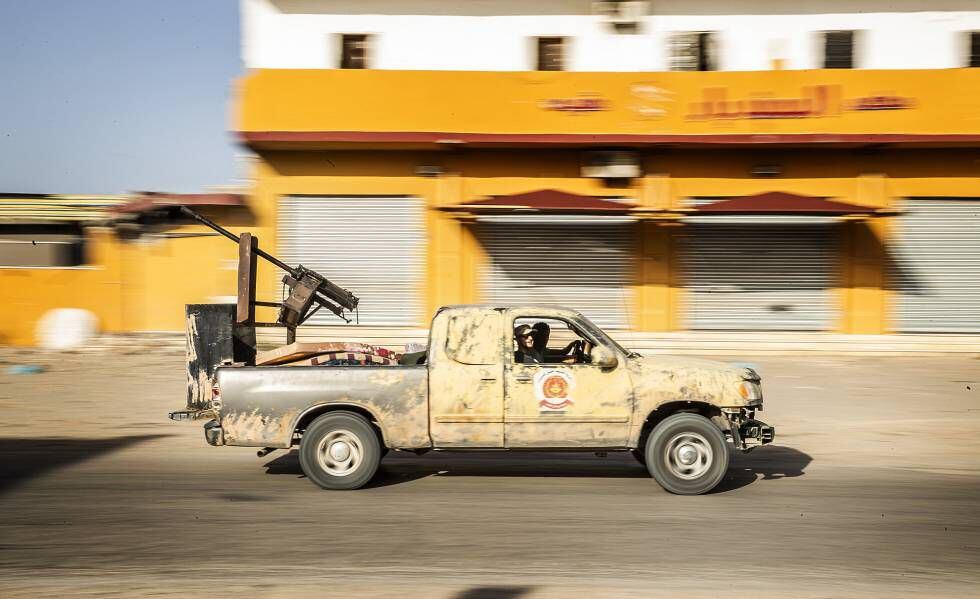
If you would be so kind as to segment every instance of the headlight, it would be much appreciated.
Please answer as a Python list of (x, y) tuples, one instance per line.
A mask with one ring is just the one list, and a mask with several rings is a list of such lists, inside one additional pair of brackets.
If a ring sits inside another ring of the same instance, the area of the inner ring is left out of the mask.
[(748, 401), (758, 401), (762, 399), (762, 392), (761, 387), (758, 383), (749, 381), (742, 381), (738, 387), (739, 395), (744, 399)]

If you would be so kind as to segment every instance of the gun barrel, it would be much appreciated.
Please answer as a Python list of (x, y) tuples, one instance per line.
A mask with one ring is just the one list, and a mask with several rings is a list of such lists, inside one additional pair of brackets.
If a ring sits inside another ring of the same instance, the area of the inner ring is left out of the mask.
[[(236, 243), (240, 243), (240, 237), (223, 228), (221, 226), (186, 206), (180, 206), (180, 211)], [(294, 276), (297, 276), (297, 271), (263, 250), (256, 248), (255, 252), (259, 256), (263, 258)]]
[[(256, 248), (255, 253), (286, 272), (295, 279), (299, 279), (304, 272), (312, 273), (318, 282), (317, 293), (323, 295), (330, 300), (349, 310), (353, 310), (357, 307), (359, 300), (354, 294), (328, 280), (322, 276), (302, 267), (296, 268), (291, 267), (261, 249)], [(234, 242), (240, 243), (240, 237), (186, 206), (180, 206), (180, 211), (186, 215), (194, 219)], [(317, 303), (338, 315), (343, 316), (337, 308), (325, 299), (315, 298)]]

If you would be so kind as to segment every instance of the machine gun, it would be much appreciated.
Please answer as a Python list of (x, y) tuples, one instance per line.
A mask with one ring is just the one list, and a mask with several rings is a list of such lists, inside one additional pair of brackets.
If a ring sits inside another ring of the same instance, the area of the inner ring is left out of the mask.
[[(344, 314), (344, 310), (355, 311), (360, 300), (353, 293), (333, 283), (322, 275), (301, 265), (294, 268), (259, 248), (257, 238), (246, 232), (239, 236), (234, 234), (186, 206), (180, 206), (180, 212), (239, 244), (238, 291), (235, 324), (254, 327), (259, 326), (284, 326), (287, 330), (287, 344), (295, 342), (295, 330), (321, 309), (325, 308), (347, 322), (351, 322)], [(283, 283), (289, 290), (289, 294), (282, 303), (256, 301), (255, 296), (256, 257), (261, 257), (287, 273), (283, 278)], [(279, 307), (277, 323), (259, 323), (254, 320), (255, 306)]]

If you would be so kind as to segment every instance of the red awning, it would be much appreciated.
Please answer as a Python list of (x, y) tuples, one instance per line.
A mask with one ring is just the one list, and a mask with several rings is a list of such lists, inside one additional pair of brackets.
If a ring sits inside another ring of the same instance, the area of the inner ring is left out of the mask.
[(792, 215), (835, 216), (856, 215), (869, 215), (877, 213), (878, 209), (828, 199), (823, 197), (800, 195), (784, 192), (767, 192), (755, 195), (726, 199), (698, 207), (693, 214), (706, 216), (713, 215)]
[(134, 196), (131, 201), (114, 207), (112, 211), (116, 213), (138, 213), (147, 212), (155, 209), (176, 206), (242, 206), (246, 204), (243, 194), (225, 193), (191, 194), (178, 194), (151, 192), (144, 192)]
[(591, 213), (624, 214), (636, 205), (594, 196), (581, 195), (552, 189), (545, 189), (518, 194), (491, 196), (485, 199), (475, 200), (447, 208), (455, 210), (490, 211), (535, 211), (553, 213)]

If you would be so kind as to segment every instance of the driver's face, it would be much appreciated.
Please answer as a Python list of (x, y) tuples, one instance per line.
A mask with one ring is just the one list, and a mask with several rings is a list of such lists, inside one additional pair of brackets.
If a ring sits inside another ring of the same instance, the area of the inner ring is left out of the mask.
[(534, 334), (531, 330), (521, 335), (519, 339), (519, 345), (524, 348), (528, 349), (533, 348), (534, 342)]

